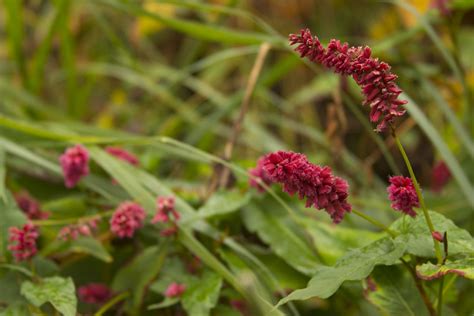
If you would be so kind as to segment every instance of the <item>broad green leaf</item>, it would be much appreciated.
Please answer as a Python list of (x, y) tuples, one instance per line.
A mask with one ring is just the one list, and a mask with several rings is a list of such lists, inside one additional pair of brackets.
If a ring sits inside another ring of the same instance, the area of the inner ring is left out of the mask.
[[(407, 252), (416, 256), (427, 257), (435, 257), (433, 242), (431, 235), (423, 215), (419, 214), (415, 219), (408, 216), (403, 217), (394, 222), (389, 228), (400, 234), (395, 240), (402, 243), (406, 244)], [(436, 212), (429, 211), (435, 230), (442, 233), (447, 232), (449, 248), (449, 255), (466, 254), (474, 254), (474, 239), (467, 231), (456, 226), (451, 220)]]
[(367, 277), (372, 271), (376, 265), (392, 265), (396, 263), (400, 257), (404, 254), (405, 248), (403, 244), (393, 242), (390, 238), (386, 237), (376, 241), (362, 248), (352, 250), (339, 260), (335, 266), (318, 266), (314, 275), (308, 284), (306, 288), (297, 290), (281, 300), (277, 306), (279, 306), (293, 300), (304, 300), (312, 297), (327, 298), (331, 296), (336, 292), (343, 282), (348, 281), (361, 280)]
[(248, 205), (243, 212), (243, 219), (246, 226), (250, 231), (255, 233), (272, 248), (275, 253), (297, 270), (303, 273), (311, 275), (315, 272), (319, 263), (315, 253), (310, 249), (306, 242), (299, 237), (295, 232), (293, 232), (285, 222), (286, 216), (280, 216), (270, 208), (265, 211), (254, 205)]
[[(21, 303), (26, 302), (25, 298), (21, 295), (20, 290), (20, 283), (23, 278), (22, 275), (13, 271), (8, 271), (5, 273), (1, 273), (4, 272), (0, 270), (0, 306), (3, 306), (17, 303)], [(28, 274), (23, 271), (20, 271), (26, 275), (31, 276), (31, 272), (25, 269), (28, 273)], [(15, 268), (19, 266), (12, 268), (13, 264), (8, 267), (11, 270), (20, 270)], [(5, 268), (5, 264), (0, 267)], [(21, 267), (19, 267), (23, 269), (25, 268)]]
[(416, 271), (419, 278), (426, 280), (431, 280), (439, 278), (447, 274), (455, 274), (461, 276), (465, 278), (474, 280), (474, 258), (464, 258), (451, 261), (448, 259), (444, 265), (436, 265), (432, 263), (428, 262), (421, 265), (417, 266)]
[(339, 225), (334, 225), (322, 222), (311, 220), (312, 221), (307, 220), (306, 223), (307, 231), (311, 236), (317, 249), (319, 254), (324, 258), (326, 263), (333, 264), (351, 248), (357, 248), (365, 246), (374, 241), (384, 236), (386, 234), (371, 232), (366, 230), (343, 227)]
[(154, 278), (156, 278), (162, 267), (164, 261), (168, 253), (168, 243), (164, 243), (159, 246), (152, 246), (147, 248), (137, 255), (130, 264), (120, 269), (117, 273), (112, 283), (112, 288), (116, 291), (124, 291), (128, 290), (132, 295), (132, 308), (136, 310), (139, 308), (148, 285)]
[(36, 283), (28, 281), (23, 282), (21, 288), (21, 292), (28, 300), (31, 303), (35, 306), (39, 307), (49, 301), (55, 308), (57, 310), (65, 316), (75, 316), (76, 314), (77, 302), (74, 283), (72, 279), (55, 276), (56, 277), (45, 278)]
[(423, 302), (422, 298), (417, 289), (412, 278), (406, 270), (402, 270), (401, 267), (394, 266), (390, 267), (381, 266), (375, 268), (370, 277), (372, 282), (376, 285), (374, 289), (368, 288), (366, 290), (368, 300), (381, 310), (384, 315), (397, 316), (428, 316), (429, 314), (427, 309)]
[(93, 256), (105, 262), (111, 262), (112, 258), (103, 245), (97, 239), (90, 237), (80, 237), (75, 240), (71, 241), (68, 248), (69, 250), (74, 252), (88, 254)]
[(18, 207), (15, 200), (10, 192), (6, 191), (6, 200), (0, 199), (0, 258), (6, 255), (8, 236), (8, 231), (9, 227), (22, 225), (27, 221), (26, 217), (22, 211)]
[(187, 311), (189, 315), (198, 316), (208, 316), (211, 310), (217, 303), (222, 283), (222, 277), (213, 272), (205, 272), (201, 278), (193, 284), (187, 288), (183, 295), (182, 300), (183, 308)]
[(27, 304), (23, 303), (18, 303), (20, 304), (9, 304), (7, 308), (5, 310), (1, 311), (0, 312), (0, 316), (14, 316), (25, 315), (29, 315), (30, 312), (28, 308)]
[(203, 218), (207, 218), (218, 215), (222, 215), (231, 213), (237, 211), (248, 203), (250, 199), (250, 194), (243, 195), (240, 193), (233, 191), (221, 191), (213, 194), (209, 199), (206, 204), (201, 207), (198, 211), (199, 217)]

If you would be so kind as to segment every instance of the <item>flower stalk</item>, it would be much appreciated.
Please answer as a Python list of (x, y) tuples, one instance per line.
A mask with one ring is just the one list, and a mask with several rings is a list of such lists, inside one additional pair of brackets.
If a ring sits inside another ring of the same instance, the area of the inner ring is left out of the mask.
[(398, 137), (392, 125), (391, 127), (392, 135), (394, 138), (398, 148), (403, 158), (408, 170), (416, 191), (419, 201), (422, 210), (428, 227), (432, 236), (433, 241), (434, 245), (435, 253), (438, 263), (441, 264), (443, 259), (440, 247), (438, 242), (433, 236), (435, 229), (428, 211), (418, 182), (415, 175), (411, 164), (405, 150)]

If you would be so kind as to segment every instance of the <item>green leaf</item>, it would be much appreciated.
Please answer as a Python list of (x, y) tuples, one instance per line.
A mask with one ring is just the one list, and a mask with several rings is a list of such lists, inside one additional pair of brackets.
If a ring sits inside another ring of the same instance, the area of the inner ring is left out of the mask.
[(147, 309), (150, 310), (160, 309), (168, 307), (173, 305), (179, 302), (180, 300), (177, 298), (169, 298), (167, 297), (160, 303), (149, 305)]
[(26, 221), (26, 217), (22, 211), (18, 207), (15, 200), (10, 192), (6, 191), (6, 200), (0, 199), (0, 258), (5, 256), (6, 254), (8, 235), (8, 228), (14, 226), (18, 226), (23, 225)]
[(333, 295), (338, 289), (344, 281), (362, 280), (370, 274), (376, 265), (392, 265), (396, 263), (400, 257), (404, 254), (405, 248), (403, 244), (393, 242), (390, 238), (386, 237), (376, 241), (362, 248), (352, 250), (339, 260), (334, 267), (326, 266), (318, 266), (315, 273), (306, 288), (297, 290), (281, 300), (277, 305), (279, 306), (293, 300), (304, 300), (312, 297), (327, 298)]
[(371, 232), (366, 230), (343, 227), (339, 225), (334, 225), (322, 222), (312, 220), (310, 221), (306, 221), (307, 232), (311, 235), (319, 254), (324, 258), (326, 263), (333, 264), (351, 248), (357, 248), (365, 246), (374, 241), (379, 239), (385, 235), (384, 233), (379, 233)]
[(8, 306), (5, 310), (1, 311), (0, 312), (0, 316), (10, 316), (29, 315), (30, 313), (29, 309), (28, 311), (28, 306), (25, 304), (22, 303), (18, 304), (9, 304)]
[(416, 288), (413, 280), (407, 272), (399, 267), (389, 267), (381, 266), (375, 268), (371, 275), (371, 279), (375, 285), (375, 289), (371, 290), (370, 288), (366, 289), (368, 300), (381, 310), (384, 315), (397, 316), (429, 316), (428, 310), (424, 304), (421, 296)]
[[(401, 218), (394, 222), (390, 227), (394, 232), (401, 234), (394, 239), (397, 241), (406, 244), (407, 252), (416, 256), (425, 257), (435, 257), (432, 236), (426, 224), (424, 216), (421, 214), (414, 218), (407, 216)], [(449, 248), (449, 256), (461, 254), (474, 254), (474, 239), (467, 231), (456, 226), (453, 222), (437, 212), (429, 211), (435, 230), (442, 233), (447, 232)]]
[(268, 211), (264, 211), (254, 205), (250, 205), (244, 208), (243, 215), (244, 222), (246, 226), (250, 231), (256, 233), (264, 241), (269, 244), (273, 251), (280, 257), (297, 270), (306, 274), (313, 274), (316, 270), (319, 263), (318, 259), (315, 254), (304, 241), (296, 233), (291, 230), (284, 220), (287, 216), (281, 216), (275, 212), (271, 207)]
[(201, 207), (198, 211), (199, 217), (203, 218), (207, 218), (212, 217), (218, 215), (222, 215), (231, 213), (237, 211), (248, 203), (250, 199), (250, 194), (243, 195), (240, 193), (233, 191), (221, 191), (213, 194), (209, 199), (206, 204)]
[(145, 249), (138, 255), (134, 258), (132, 262), (118, 271), (112, 283), (112, 288), (116, 291), (124, 291), (128, 290), (132, 295), (132, 308), (136, 310), (140, 306), (148, 284), (157, 276), (161, 269), (168, 252), (168, 243), (164, 243), (159, 246), (152, 246)]
[(77, 301), (75, 291), (75, 287), (72, 279), (55, 276), (56, 277), (45, 278), (36, 283), (28, 281), (23, 282), (21, 288), (21, 292), (28, 300), (31, 303), (35, 306), (39, 307), (49, 301), (55, 308), (57, 310), (66, 316), (76, 316), (76, 311)]
[(75, 252), (79, 253), (83, 253), (91, 255), (105, 262), (111, 262), (112, 258), (103, 245), (99, 241), (94, 238), (90, 237), (80, 237), (75, 240), (71, 241), (69, 246), (69, 250)]
[(465, 278), (474, 280), (474, 258), (464, 258), (451, 261), (448, 259), (444, 265), (435, 265), (430, 262), (425, 263), (416, 267), (416, 271), (419, 278), (426, 280), (431, 280), (439, 278), (447, 274), (455, 274), (461, 276)]
[(187, 311), (189, 315), (198, 316), (207, 316), (210, 314), (210, 310), (217, 304), (222, 283), (222, 277), (215, 273), (209, 271), (204, 273), (202, 277), (196, 282), (187, 288), (182, 297), (182, 302), (183, 308)]

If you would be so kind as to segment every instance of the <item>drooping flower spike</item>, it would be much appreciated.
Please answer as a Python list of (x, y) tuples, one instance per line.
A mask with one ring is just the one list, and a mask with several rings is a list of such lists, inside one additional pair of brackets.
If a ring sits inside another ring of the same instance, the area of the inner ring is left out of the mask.
[[(261, 181), (267, 185), (270, 185), (272, 182), (268, 175), (263, 168), (264, 161), (264, 157), (261, 157), (257, 162), (257, 166), (254, 168), (249, 170), (249, 173), (251, 176), (259, 178)], [(264, 192), (264, 189), (258, 182), (255, 178), (250, 178), (249, 181), (249, 185), (255, 188), (260, 192)]]
[(139, 162), (138, 158), (133, 154), (122, 148), (110, 146), (105, 148), (105, 151), (111, 155), (119, 159), (127, 162), (131, 164), (132, 165), (136, 166), (140, 163)]
[(408, 102), (398, 98), (402, 91), (395, 83), (397, 76), (390, 71), (391, 67), (386, 63), (380, 61), (376, 58), (371, 57), (371, 49), (368, 47), (351, 47), (346, 43), (342, 43), (338, 40), (332, 39), (328, 44), (327, 48), (323, 47), (319, 40), (316, 36), (313, 37), (309, 29), (302, 29), (299, 34), (289, 34), (289, 40), (291, 45), (298, 45), (295, 50), (299, 53), (301, 57), (307, 57), (310, 61), (321, 64), (337, 73), (348, 76), (352, 76), (358, 85), (360, 86), (365, 97), (364, 104), (370, 106), (370, 121), (378, 123), (376, 131), (380, 132), (385, 130), (387, 127), (395, 118), (404, 114), (405, 110), (400, 107)]
[(411, 179), (407, 177), (399, 176), (394, 176), (389, 179), (390, 184), (387, 189), (391, 203), (391, 207), (396, 210), (404, 213), (413, 217), (416, 217), (417, 213), (413, 209), (413, 207), (419, 207), (419, 202), (414, 185)]
[(99, 283), (89, 283), (89, 284), (79, 287), (78, 291), (78, 295), (80, 300), (85, 303), (92, 304), (102, 304), (106, 302), (111, 298), (113, 294), (111, 290), (107, 285)]
[(182, 295), (185, 291), (186, 290), (186, 286), (183, 284), (181, 284), (173, 282), (167, 288), (164, 294), (165, 294), (166, 297), (171, 298), (178, 297)]
[(138, 204), (130, 201), (127, 201), (120, 204), (115, 211), (112, 216), (110, 220), (110, 224), (112, 233), (120, 238), (130, 238), (134, 236), (135, 231), (143, 226), (143, 223), (146, 216), (144, 209)]
[(40, 203), (36, 200), (25, 191), (15, 194), (15, 199), (18, 206), (25, 214), (30, 220), (38, 220), (47, 219), (51, 213), (41, 210)]
[(289, 151), (278, 151), (269, 154), (263, 157), (263, 169), (266, 173), (271, 181), (283, 184), (283, 190), (291, 195), (297, 193), (300, 199), (306, 198), (306, 207), (314, 206), (318, 210), (324, 209), (331, 217), (334, 223), (339, 223), (343, 218), (345, 213), (351, 211), (351, 206), (347, 201), (349, 187), (347, 182), (341, 178), (333, 175), (330, 168), (326, 166), (322, 167), (309, 162), (305, 155)]
[(15, 227), (9, 227), (9, 244), (8, 248), (12, 253), (16, 261), (25, 261), (31, 259), (37, 252), (37, 247), (36, 243), (39, 236), (38, 228), (30, 222), (26, 224), (21, 228)]
[(89, 154), (85, 147), (81, 145), (77, 145), (67, 149), (64, 154), (60, 156), (60, 163), (63, 171), (65, 184), (66, 188), (71, 188), (75, 186), (79, 181), (83, 177), (89, 174)]

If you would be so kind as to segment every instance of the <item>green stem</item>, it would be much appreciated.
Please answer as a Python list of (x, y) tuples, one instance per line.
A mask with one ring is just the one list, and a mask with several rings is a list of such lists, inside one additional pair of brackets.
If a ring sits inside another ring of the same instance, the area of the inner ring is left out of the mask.
[(103, 212), (99, 214), (81, 217), (64, 219), (50, 220), (36, 220), (32, 221), (35, 226), (56, 226), (74, 223), (81, 221), (85, 221), (109, 216), (113, 214), (114, 210), (109, 211)]
[(425, 203), (420, 187), (413, 170), (412, 166), (406, 153), (393, 127), (392, 127), (392, 134), (396, 142), (398, 148), (403, 158), (408, 170), (416, 191), (420, 205), (424, 215), (426, 222), (431, 234), (434, 245), (435, 253), (439, 264), (443, 261), (440, 247), (437, 240), (434, 239), (433, 234), (435, 230), (430, 216)]
[(104, 314), (106, 312), (112, 307), (116, 304), (130, 295), (130, 293), (129, 292), (125, 292), (121, 294), (117, 296), (116, 296), (110, 300), (99, 309), (94, 315), (95, 316), (100, 316)]
[(380, 228), (385, 231), (392, 237), (396, 237), (397, 235), (397, 233), (391, 230), (386, 226), (382, 223), (368, 215), (356, 210), (352, 209), (351, 212), (362, 218), (366, 220), (372, 224)]
[(437, 312), (437, 316), (442, 316), (443, 297), (443, 295), (444, 277), (443, 275), (440, 279), (439, 289), (438, 296)]

